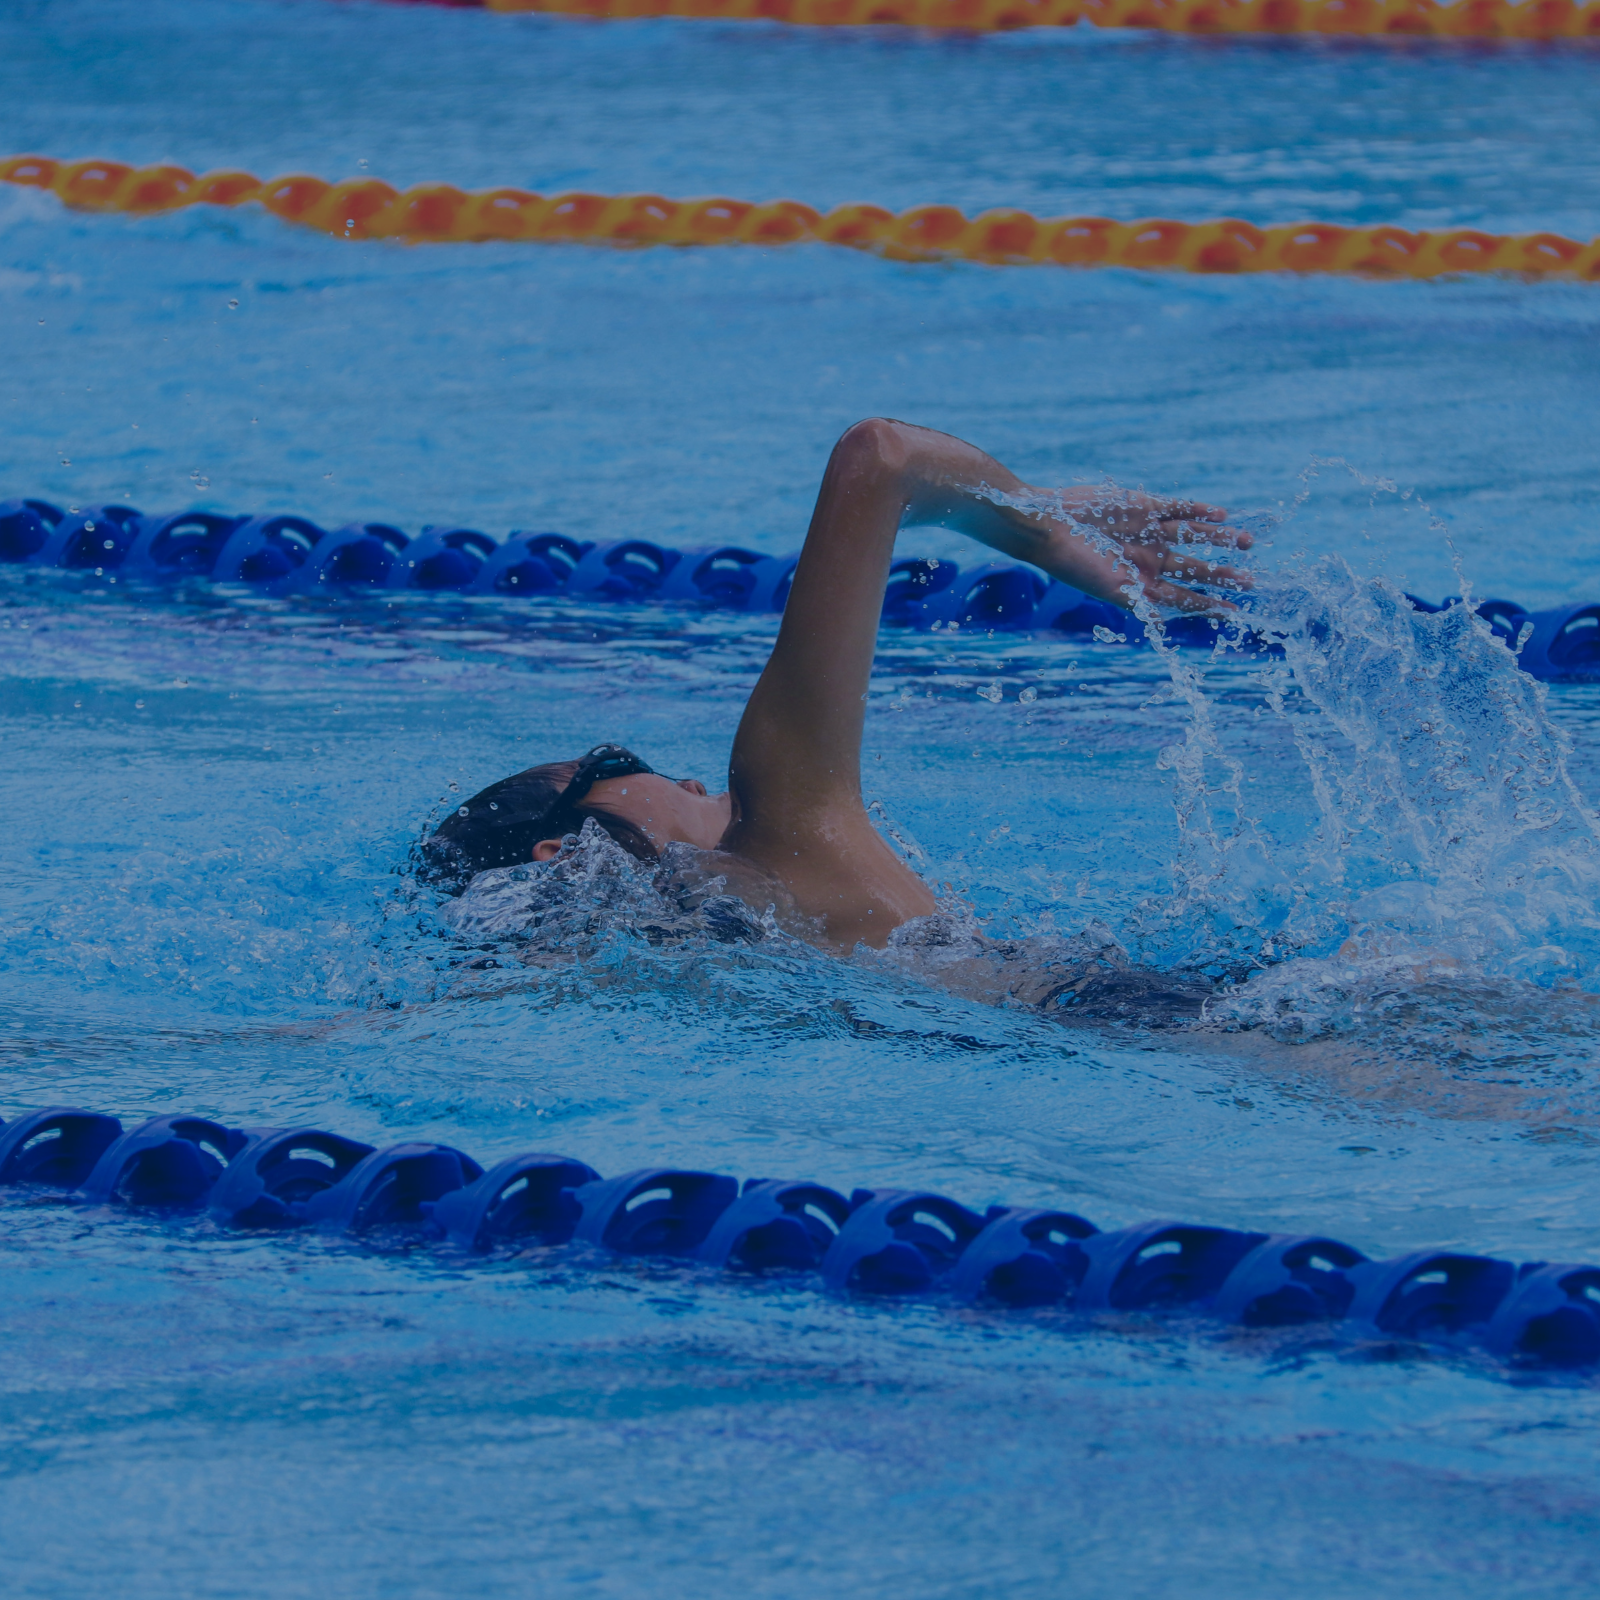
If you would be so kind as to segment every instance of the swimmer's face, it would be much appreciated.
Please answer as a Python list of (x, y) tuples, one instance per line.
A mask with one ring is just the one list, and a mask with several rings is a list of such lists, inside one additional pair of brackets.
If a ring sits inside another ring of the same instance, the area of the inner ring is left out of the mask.
[[(730, 794), (710, 795), (704, 784), (694, 779), (672, 780), (658, 774), (636, 774), (594, 783), (584, 801), (585, 808), (604, 812), (628, 821), (644, 833), (658, 850), (671, 842), (683, 842), (708, 851), (717, 848), (732, 819), (732, 803)], [(548, 838), (535, 845), (534, 860), (547, 862), (560, 852), (561, 840)]]

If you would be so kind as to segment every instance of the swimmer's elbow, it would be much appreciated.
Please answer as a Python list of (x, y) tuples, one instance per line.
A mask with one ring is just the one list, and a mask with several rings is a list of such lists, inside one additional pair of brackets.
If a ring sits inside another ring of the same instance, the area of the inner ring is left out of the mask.
[(905, 424), (881, 417), (874, 417), (857, 422), (842, 435), (834, 448), (832, 464), (849, 475), (898, 476), (905, 472), (912, 458), (912, 430)]

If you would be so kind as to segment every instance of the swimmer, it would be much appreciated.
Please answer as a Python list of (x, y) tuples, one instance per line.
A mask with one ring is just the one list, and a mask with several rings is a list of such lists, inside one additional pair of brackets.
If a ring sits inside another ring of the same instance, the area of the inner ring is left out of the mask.
[(935, 896), (876, 831), (862, 802), (860, 758), (868, 684), (896, 534), (903, 525), (941, 525), (1124, 609), (1134, 585), (1153, 603), (1188, 611), (1231, 610), (1226, 601), (1189, 586), (1243, 587), (1248, 579), (1234, 568), (1197, 559), (1186, 546), (1249, 547), (1249, 533), (1228, 527), (1221, 507), (1101, 486), (1039, 492), (971, 444), (924, 428), (876, 418), (850, 427), (831, 453), (771, 656), (747, 702), (733, 742), (726, 791), (713, 794), (699, 780), (668, 778), (619, 745), (599, 745), (581, 758), (535, 767), (492, 784), (447, 818), (423, 846), (436, 876), (458, 882), (483, 869), (554, 860), (589, 818), (634, 856), (653, 861), (673, 842), (711, 853), (730, 891), (755, 906), (775, 899), (795, 914), (817, 944), (841, 953), (861, 944), (882, 949), (900, 925), (935, 914)]

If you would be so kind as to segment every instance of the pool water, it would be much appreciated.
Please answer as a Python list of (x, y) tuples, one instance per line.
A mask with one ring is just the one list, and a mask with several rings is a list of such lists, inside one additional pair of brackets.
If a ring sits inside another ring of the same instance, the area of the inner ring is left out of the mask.
[[(1174, 276), (894, 264), (844, 251), (351, 246), (252, 211), (88, 217), (12, 188), (0, 194), (0, 494), (508, 528), (796, 549), (831, 440), (859, 415), (894, 414), (969, 436), (1037, 483), (1110, 477), (1226, 502), (1260, 529), (1261, 608), (1292, 631), (1283, 661), (1215, 661), (1054, 638), (884, 633), (868, 711), (865, 788), (930, 877), (1002, 935), (1069, 933), (1099, 917), (1141, 958), (1230, 980), (1227, 1033), (1093, 1030), (957, 998), (874, 954), (838, 961), (789, 942), (650, 941), (614, 915), (570, 962), (524, 966), (516, 941), (461, 937), (409, 875), (410, 847), (444, 807), (514, 768), (617, 738), (669, 771), (716, 780), (775, 622), (729, 614), (420, 596), (299, 600), (0, 568), (0, 1027), (5, 1115), (46, 1102), (446, 1141), (482, 1159), (538, 1145), (612, 1172), (657, 1163), (1074, 1208), (1107, 1227), (1155, 1216), (1340, 1236), (1374, 1255), (1440, 1245), (1546, 1260), (1597, 1260), (1600, 695), (1532, 682), (1480, 634), (1394, 605), (1397, 588), (1553, 603), (1600, 597), (1600, 294), (1585, 285)], [(1479, 1359), (1166, 1317), (1102, 1321), (826, 1299), (810, 1281), (744, 1282), (654, 1260), (586, 1270), (561, 1251), (484, 1262), (67, 1208), (13, 1191), (0, 1198), (7, 1356), (0, 1388), (8, 1594), (239, 1595), (1486, 1596), (1582, 1593), (1600, 1583), (1600, 1403), (1591, 1378), (1532, 1378)], [(1595, 50), (1199, 40), (1087, 31), (968, 40), (757, 25), (611, 24), (308, 0), (23, 0), (0, 17), (6, 151), (461, 183), (1095, 213), (1595, 231), (1600, 198)], [(909, 529), (903, 549), (971, 559), (953, 535)]]

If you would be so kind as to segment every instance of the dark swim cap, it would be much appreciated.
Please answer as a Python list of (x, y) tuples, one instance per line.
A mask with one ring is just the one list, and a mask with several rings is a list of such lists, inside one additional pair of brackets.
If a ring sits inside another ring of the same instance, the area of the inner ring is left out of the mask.
[(598, 781), (654, 772), (652, 768), (623, 746), (608, 744), (597, 746), (576, 762), (548, 763), (503, 779), (468, 799), (421, 844), (423, 877), (458, 891), (476, 872), (532, 861), (538, 842), (580, 832), (585, 818), (592, 818), (623, 847), (649, 860), (656, 854), (643, 834), (623, 819), (581, 809), (588, 792)]

